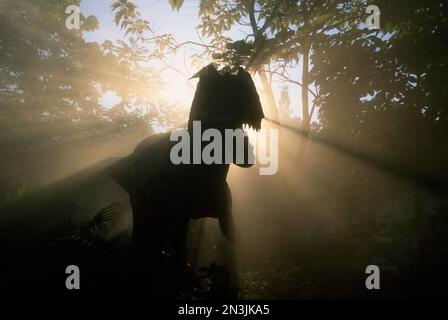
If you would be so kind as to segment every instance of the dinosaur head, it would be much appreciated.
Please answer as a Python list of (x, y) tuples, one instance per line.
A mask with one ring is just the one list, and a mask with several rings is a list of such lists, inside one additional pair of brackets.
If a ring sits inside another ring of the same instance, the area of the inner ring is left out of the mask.
[(242, 128), (245, 124), (257, 130), (261, 128), (261, 122), (264, 116), (260, 100), (251, 76), (247, 71), (240, 67), (236, 74), (219, 71), (211, 64), (198, 72), (192, 77), (199, 77), (199, 81), (192, 104), (188, 125), (191, 127), (192, 121), (201, 121), (203, 128), (232, 129)]

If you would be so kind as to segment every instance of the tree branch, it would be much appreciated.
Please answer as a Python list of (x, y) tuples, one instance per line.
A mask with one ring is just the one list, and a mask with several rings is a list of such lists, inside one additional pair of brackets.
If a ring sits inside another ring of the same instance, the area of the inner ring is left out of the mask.
[(262, 35), (267, 29), (274, 18), (276, 14), (278, 9), (279, 9), (281, 2), (282, 1), (277, 1), (276, 5), (275, 5), (271, 14), (266, 20), (262, 27), (259, 30), (259, 31)]
[[(274, 74), (275, 74), (281, 77), (287, 82), (295, 84), (300, 86), (301, 87), (303, 86), (301, 82), (294, 80), (293, 80), (281, 73), (276, 71), (266, 71)], [(317, 98), (318, 97), (316, 93), (310, 89), (308, 87), (308, 92), (315, 98)]]
[(255, 12), (255, 7), (254, 9), (255, 4), (255, 0), (247, 0), (246, 4), (250, 22), (251, 27), (254, 34), (255, 39), (259, 39), (257, 38), (261, 35), (259, 29), (258, 30), (258, 25), (256, 20), (254, 10)]

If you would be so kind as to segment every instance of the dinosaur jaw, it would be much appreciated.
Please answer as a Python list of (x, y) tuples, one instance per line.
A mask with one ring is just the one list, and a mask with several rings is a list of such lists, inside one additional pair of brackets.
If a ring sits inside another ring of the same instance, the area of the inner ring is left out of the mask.
[(239, 119), (221, 117), (213, 116), (208, 115), (205, 119), (199, 119), (189, 120), (189, 125), (194, 121), (200, 121), (202, 125), (202, 128), (206, 128), (227, 129), (243, 129), (241, 130), (251, 129), (255, 131), (260, 131), (261, 127), (262, 118), (255, 119), (255, 118), (242, 121)]
[(245, 121), (240, 124), (238, 128), (243, 129), (245, 132), (247, 129), (251, 129), (255, 131), (259, 131), (261, 128), (261, 123), (263, 118), (258, 118), (260, 119), (253, 119)]
[(261, 123), (262, 119), (257, 120), (247, 121), (241, 124), (240, 128), (244, 130), (244, 128), (248, 128), (253, 130), (258, 131), (261, 129)]

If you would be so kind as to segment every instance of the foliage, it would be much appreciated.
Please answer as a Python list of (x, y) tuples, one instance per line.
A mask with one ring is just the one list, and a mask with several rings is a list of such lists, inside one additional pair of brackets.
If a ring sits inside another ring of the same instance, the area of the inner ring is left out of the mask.
[(120, 0), (115, 2), (111, 6), (111, 10), (116, 11), (114, 21), (116, 25), (120, 26), (121, 30), (125, 30), (125, 36), (129, 34), (133, 34), (139, 37), (143, 36), (144, 32), (150, 30), (149, 23), (147, 20), (140, 18), (141, 14), (137, 10), (137, 6), (133, 3), (129, 1), (125, 0)]
[[(2, 19), (1, 38), (2, 52), (0, 58), (2, 62), (2, 74), (1, 78), (2, 96), (1, 126), (5, 129), (3, 133), (25, 134), (39, 123), (48, 128), (54, 128), (51, 136), (58, 139), (65, 139), (76, 136), (80, 131), (89, 134), (98, 134), (98, 128), (103, 127), (102, 132), (109, 130), (110, 122), (132, 119), (138, 113), (123, 113), (124, 109), (150, 105), (155, 99), (160, 81), (153, 69), (142, 67), (140, 57), (132, 48), (122, 41), (114, 44), (107, 40), (103, 45), (84, 42), (81, 30), (69, 30), (65, 27), (65, 7), (71, 4), (80, 4), (71, 2), (25, 1), (4, 1), (2, 11), (9, 14)], [(111, 111), (104, 110), (99, 102), (101, 95), (109, 90), (115, 92), (122, 101)], [(97, 120), (95, 131), (91, 129), (92, 118)]]
[(178, 11), (181, 7), (183, 4), (184, 0), (169, 0), (170, 5), (171, 5), (173, 10), (177, 10)]
[[(384, 12), (401, 12), (392, 19), (387, 19), (388, 24), (384, 27), (392, 33), (386, 34), (366, 29), (349, 29), (331, 36), (326, 36), (313, 55), (313, 64), (320, 67), (314, 70), (314, 78), (322, 96), (316, 102), (321, 108), (321, 119), (326, 135), (399, 165), (416, 179), (446, 179), (441, 170), (447, 158), (446, 146), (447, 120), (445, 113), (446, 90), (442, 89), (446, 80), (446, 75), (439, 72), (441, 65), (448, 62), (444, 42), (442, 38), (447, 26), (443, 18), (444, 12), (436, 13), (441, 8), (446, 10), (441, 3), (426, 4), (418, 1), (397, 3), (394, 7), (379, 2)], [(425, 16), (424, 21), (420, 18), (422, 12), (434, 12)], [(418, 27), (409, 21), (419, 21)], [(423, 56), (418, 48), (425, 48)]]
[(26, 182), (22, 182), (20, 186), (13, 192), (1, 192), (0, 195), (0, 208), (5, 208), (10, 205), (12, 205), (20, 201), (24, 197), (26, 190)]

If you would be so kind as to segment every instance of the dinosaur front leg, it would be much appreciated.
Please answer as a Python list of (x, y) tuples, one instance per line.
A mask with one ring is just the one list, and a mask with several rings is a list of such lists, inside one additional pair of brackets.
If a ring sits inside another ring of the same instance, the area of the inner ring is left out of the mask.
[(173, 249), (176, 257), (176, 261), (180, 264), (184, 264), (188, 263), (186, 248), (186, 244), (188, 228), (188, 219), (181, 219), (175, 222), (173, 238)]
[(157, 206), (149, 203), (146, 198), (140, 195), (134, 195), (130, 197), (133, 215), (133, 225), (132, 238), (134, 247), (137, 255), (141, 262), (146, 262), (150, 263), (161, 256), (163, 248), (163, 242), (165, 235), (163, 224), (156, 212)]

